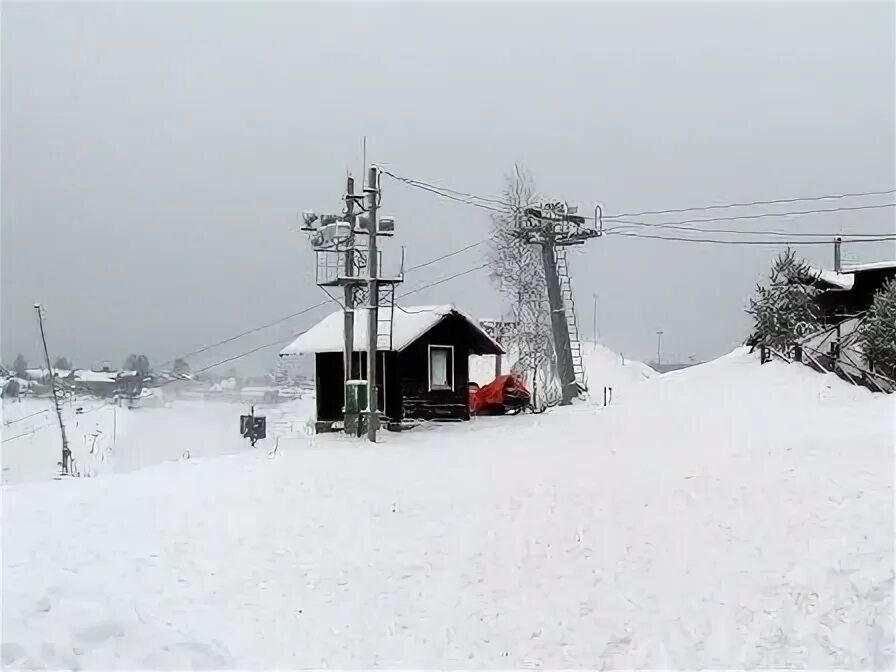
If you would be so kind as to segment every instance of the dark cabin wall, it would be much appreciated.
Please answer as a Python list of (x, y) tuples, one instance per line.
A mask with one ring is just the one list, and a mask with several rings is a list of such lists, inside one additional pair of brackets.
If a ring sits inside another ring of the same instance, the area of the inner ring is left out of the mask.
[[(455, 315), (448, 317), (407, 348), (398, 354), (401, 396), (403, 405), (403, 418), (431, 419), (440, 418), (469, 419), (468, 390), (468, 366), (470, 329), (463, 317)], [(452, 390), (429, 390), (429, 344), (436, 345), (450, 345), (454, 347), (454, 384)]]
[(854, 284), (851, 290), (845, 291), (826, 291), (819, 296), (818, 303), (826, 319), (837, 322), (843, 317), (850, 316), (869, 309), (873, 302), (874, 295), (888, 280), (896, 275), (896, 269), (877, 269), (856, 273)]
[[(315, 358), (316, 402), (317, 421), (341, 421), (343, 417), (344, 391), (343, 386), (343, 353), (317, 353)], [(380, 352), (378, 355), (377, 380), (378, 404), (388, 418), (400, 418), (401, 402), (397, 367), (397, 352)], [(352, 372), (356, 378), (363, 379), (367, 376), (366, 352), (354, 352)]]
[(343, 389), (344, 371), (342, 353), (317, 353), (315, 357), (316, 405), (316, 417), (318, 421), (334, 421), (343, 419), (343, 409), (344, 393)]

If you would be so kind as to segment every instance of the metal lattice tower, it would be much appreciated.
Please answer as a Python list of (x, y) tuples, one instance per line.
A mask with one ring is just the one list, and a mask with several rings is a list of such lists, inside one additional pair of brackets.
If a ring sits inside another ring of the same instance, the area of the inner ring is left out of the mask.
[[(586, 240), (601, 235), (601, 228), (584, 227), (585, 217), (576, 214), (577, 209), (561, 202), (550, 202), (534, 207), (527, 207), (524, 211), (527, 219), (523, 221), (518, 233), (519, 238), (528, 244), (539, 245), (541, 253), (552, 327), (554, 350), (562, 393), (561, 404), (568, 404), (585, 390), (585, 375), (567, 259), (564, 247), (583, 244)], [(601, 220), (598, 206), (595, 210), (594, 222), (598, 225)]]
[(587, 379), (583, 359), (581, 341), (579, 335), (575, 305), (568, 265), (567, 251), (565, 246), (555, 247), (556, 263), (562, 298), (564, 303), (566, 321), (568, 329), (573, 368), (576, 381), (582, 391), (587, 391)]

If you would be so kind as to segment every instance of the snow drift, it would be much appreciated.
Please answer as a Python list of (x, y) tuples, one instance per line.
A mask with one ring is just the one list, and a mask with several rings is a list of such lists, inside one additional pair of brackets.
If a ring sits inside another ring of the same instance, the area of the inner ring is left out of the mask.
[[(594, 399), (602, 398), (602, 390), (605, 386), (613, 388), (614, 398), (618, 398), (618, 393), (624, 393), (633, 385), (647, 381), (659, 374), (649, 366), (639, 361), (628, 358), (600, 343), (590, 342), (583, 342), (581, 346), (584, 366), (589, 388)], [(470, 356), (470, 380), (481, 385), (491, 382), (495, 377), (495, 356)], [(517, 355), (512, 350), (502, 360), (502, 372), (509, 373)]]
[(273, 454), (271, 441), (236, 455), (177, 462), (101, 478), (6, 486), (3, 491), (3, 664), (8, 667), (159, 668), (415, 667), (564, 668), (881, 668), (893, 665), (893, 400), (796, 365), (766, 364), (742, 352), (628, 388), (623, 402), (603, 409), (586, 403), (538, 415), (490, 418), (385, 437), (376, 448), (336, 435), (295, 442)]

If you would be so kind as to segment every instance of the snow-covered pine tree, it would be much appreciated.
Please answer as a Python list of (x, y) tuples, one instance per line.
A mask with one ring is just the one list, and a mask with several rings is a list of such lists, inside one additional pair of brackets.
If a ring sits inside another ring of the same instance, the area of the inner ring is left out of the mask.
[(875, 295), (872, 303), (859, 334), (859, 341), (865, 357), (873, 371), (896, 381), (896, 278), (891, 278)]
[(801, 338), (819, 327), (820, 315), (816, 300), (818, 290), (808, 282), (811, 278), (811, 268), (789, 248), (775, 259), (769, 274), (767, 285), (757, 284), (755, 296), (751, 298), (747, 313), (754, 317), (754, 328), (747, 343), (753, 347), (764, 345), (783, 351), (787, 349)]

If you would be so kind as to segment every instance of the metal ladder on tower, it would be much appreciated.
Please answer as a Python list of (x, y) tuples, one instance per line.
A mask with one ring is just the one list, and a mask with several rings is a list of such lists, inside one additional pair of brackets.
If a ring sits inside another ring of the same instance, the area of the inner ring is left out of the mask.
[(394, 298), (395, 290), (395, 284), (385, 284), (379, 286), (379, 307), (377, 313), (377, 341), (379, 350), (391, 351), (393, 344)]
[(583, 359), (581, 343), (578, 330), (574, 300), (569, 272), (566, 246), (559, 246), (555, 248), (557, 264), (557, 269), (567, 326), (569, 334), (574, 373), (577, 384), (582, 391), (587, 391), (587, 382)]

